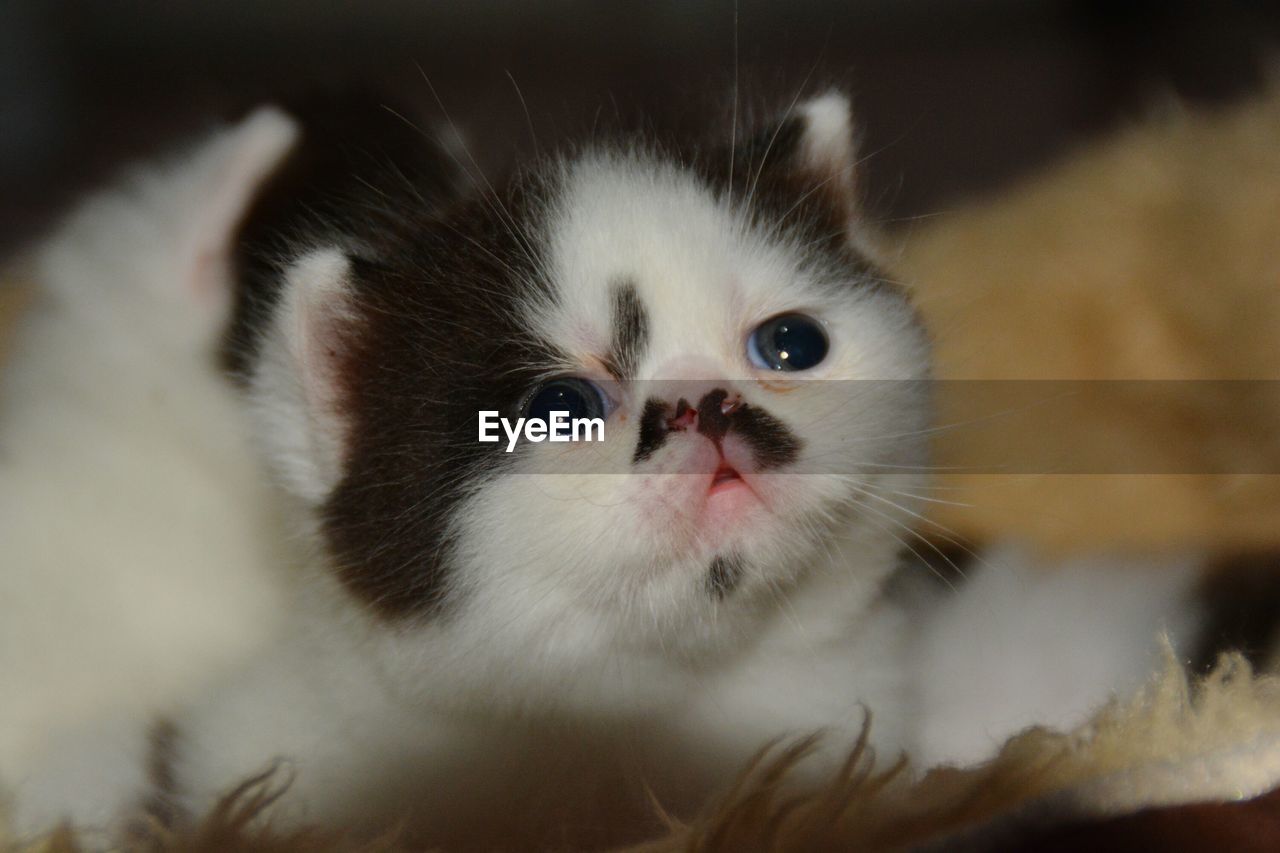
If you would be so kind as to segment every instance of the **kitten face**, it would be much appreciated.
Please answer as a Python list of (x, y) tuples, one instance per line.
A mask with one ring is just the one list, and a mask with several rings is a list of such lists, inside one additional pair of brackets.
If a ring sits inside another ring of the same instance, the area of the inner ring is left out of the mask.
[[(273, 328), (265, 334), (252, 385), (273, 454), (287, 482), (317, 509), (336, 573), (348, 591), (385, 618), (451, 618), (478, 611), (553, 630), (568, 620), (585, 627), (586, 644), (660, 649), (726, 640), (716, 633), (776, 607), (776, 588), (800, 580), (832, 550), (833, 540), (879, 541), (900, 513), (876, 494), (884, 478), (910, 483), (926, 412), (916, 383), (926, 372), (925, 342), (904, 296), (879, 279), (860, 246), (852, 199), (852, 134), (845, 100), (825, 95), (736, 148), (706, 154), (594, 151), (567, 159), (496, 194), (406, 215), (372, 233), (343, 235), (332, 245), (306, 252), (289, 268)], [(514, 451), (476, 441), (477, 414), (484, 408), (517, 418), (551, 384), (605, 417), (604, 442), (520, 444)]]

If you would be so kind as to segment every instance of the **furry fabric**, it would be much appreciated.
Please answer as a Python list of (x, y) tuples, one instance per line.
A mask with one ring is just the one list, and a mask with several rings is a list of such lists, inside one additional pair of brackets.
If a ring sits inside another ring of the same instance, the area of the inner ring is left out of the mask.
[(825, 791), (799, 800), (780, 794), (779, 783), (803, 744), (770, 761), (764, 761), (703, 821), (675, 829), (669, 838), (634, 849), (650, 852), (673, 850), (893, 850), (929, 844), (970, 844), (983, 848), (1038, 834), (1051, 827), (1135, 812), (1149, 807), (1249, 799), (1280, 785), (1280, 683), (1271, 678), (1254, 678), (1241, 658), (1226, 658), (1212, 675), (1193, 688), (1171, 654), (1163, 675), (1131, 700), (1106, 707), (1083, 727), (1066, 734), (1034, 729), (1012, 739), (992, 762), (972, 770), (935, 769), (917, 781), (900, 765), (877, 772), (870, 757), (855, 751), (841, 777)]
[[(898, 276), (916, 286), (918, 302), (936, 341), (938, 376), (943, 379), (1192, 380), (1280, 379), (1280, 124), (1280, 85), (1265, 95), (1216, 112), (1195, 112), (1173, 104), (1147, 122), (1088, 147), (1045, 173), (987, 201), (973, 203), (904, 234)], [(1233, 394), (1225, 383), (1149, 385), (1142, 394), (1094, 394), (1020, 418), (1007, 430), (998, 418), (979, 428), (940, 431), (937, 460), (942, 466), (966, 466), (1033, 443), (1039, 459), (1120, 458), (1134, 471), (1172, 471), (1186, 474), (1094, 476), (959, 474), (944, 478), (934, 518), (939, 525), (977, 541), (1015, 535), (1056, 551), (1110, 548), (1248, 550), (1280, 547), (1280, 477), (1258, 472), (1280, 472), (1280, 392)], [(939, 424), (962, 424), (974, 416), (963, 382), (942, 387)], [(1210, 477), (1194, 471), (1239, 471)]]

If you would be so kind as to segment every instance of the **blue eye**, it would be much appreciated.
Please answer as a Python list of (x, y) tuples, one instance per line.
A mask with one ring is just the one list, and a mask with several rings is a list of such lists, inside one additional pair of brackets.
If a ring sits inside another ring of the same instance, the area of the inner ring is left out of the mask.
[(813, 367), (823, 361), (829, 350), (828, 339), (820, 324), (812, 318), (798, 313), (791, 313), (777, 316), (766, 321), (756, 328), (748, 340), (747, 349), (749, 360), (758, 368), (783, 371), (802, 371)]
[(561, 377), (546, 381), (535, 389), (524, 406), (524, 417), (549, 421), (551, 412), (567, 412), (569, 418), (604, 418), (608, 411), (608, 399), (600, 388), (593, 382), (575, 377)]

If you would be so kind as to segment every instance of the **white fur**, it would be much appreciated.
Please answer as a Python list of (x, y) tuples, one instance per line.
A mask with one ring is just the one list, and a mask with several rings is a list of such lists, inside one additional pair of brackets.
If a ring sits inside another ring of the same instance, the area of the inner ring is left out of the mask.
[(334, 350), (338, 347), (337, 334), (345, 313), (347, 260), (337, 249), (317, 250), (298, 259), (287, 276), (283, 303), (261, 352), (262, 367), (254, 373), (252, 397), (260, 424), (259, 434), (269, 458), (273, 460), (287, 487), (307, 501), (318, 504), (339, 481), (343, 459), (344, 427), (338, 409), (340, 404), (334, 395), (335, 379)]
[(1188, 605), (1200, 565), (1193, 555), (1160, 558), (1107, 556), (1052, 561), (1040, 558), (1021, 548), (1007, 545), (982, 553), (979, 572), (918, 634), (913, 658), (919, 692), (916, 712), (922, 722), (917, 756), (922, 765), (974, 763), (991, 757), (1008, 737), (1033, 724), (1068, 731), (1084, 723), (1101, 705), (1138, 687), (1160, 668), (1162, 634), (1177, 646), (1190, 639), (1196, 622)]
[(813, 99), (801, 105), (797, 111), (805, 118), (808, 130), (803, 155), (807, 164), (818, 173), (829, 175), (852, 184), (854, 179), (853, 166), (855, 159), (855, 140), (851, 131), (852, 123), (850, 104), (844, 96), (834, 91)]
[[(16, 786), (20, 826), (33, 827), (58, 816), (62, 805), (88, 803), (86, 818), (102, 817), (99, 795), (110, 799), (108, 776), (135, 788), (136, 766), (87, 756), (117, 753), (141, 741), (138, 721), (188, 699), (198, 685), (257, 646), (276, 622), (278, 591), (270, 563), (277, 561), (275, 512), (246, 440), (246, 431), (228, 384), (213, 359), (229, 306), (228, 254), (233, 230), (248, 197), (291, 145), (297, 131), (290, 119), (266, 109), (163, 167), (137, 171), (127, 182), (84, 203), (37, 253), (32, 266), (33, 305), (22, 315), (0, 386), (0, 731), (0, 786)], [(102, 752), (89, 754), (67, 744), (86, 742), (79, 727), (90, 725)], [(89, 770), (55, 758), (79, 751)], [(105, 718), (130, 721), (106, 728)], [(87, 802), (79, 792), (96, 789)]]

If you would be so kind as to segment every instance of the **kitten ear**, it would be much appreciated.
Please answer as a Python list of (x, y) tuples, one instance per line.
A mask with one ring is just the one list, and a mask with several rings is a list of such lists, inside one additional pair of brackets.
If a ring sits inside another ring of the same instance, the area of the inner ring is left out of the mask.
[(750, 137), (745, 153), (753, 165), (738, 181), (744, 181), (742, 197), (771, 208), (768, 213), (796, 226), (807, 221), (812, 232), (842, 239), (864, 258), (877, 258), (881, 254), (875, 234), (862, 218), (857, 174), (858, 158), (857, 133), (848, 96), (832, 91), (798, 103), (763, 133)]
[(350, 260), (342, 251), (332, 248), (313, 251), (300, 257), (286, 270), (281, 299), (270, 327), (263, 340), (260, 357), (251, 385), (266, 449), (278, 467), (286, 486), (303, 499), (318, 504), (338, 483), (350, 447), (349, 395), (349, 365), (356, 314), (353, 305)]
[(793, 165), (819, 181), (853, 213), (856, 209), (856, 180), (857, 150), (851, 105), (847, 95), (833, 91), (808, 100), (797, 107), (797, 115), (802, 128), (796, 149), (793, 153)]
[(184, 280), (197, 303), (211, 310), (227, 311), (232, 298), (232, 278), (231, 263), (236, 233), (263, 185), (280, 166), (297, 141), (299, 134), (298, 123), (274, 107), (261, 107), (217, 138), (201, 151), (194, 172), (196, 176), (192, 204), (193, 213), (183, 221), (181, 240)]
[(738, 180), (745, 181), (745, 196), (755, 197), (771, 183), (781, 196), (789, 196), (790, 203), (819, 203), (831, 208), (831, 213), (852, 219), (857, 213), (856, 150), (855, 133), (849, 99), (839, 92), (830, 92), (798, 103), (776, 122), (750, 137), (743, 152), (751, 166), (743, 171)]

